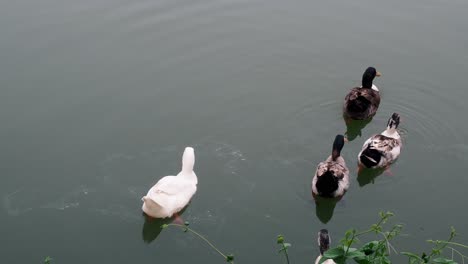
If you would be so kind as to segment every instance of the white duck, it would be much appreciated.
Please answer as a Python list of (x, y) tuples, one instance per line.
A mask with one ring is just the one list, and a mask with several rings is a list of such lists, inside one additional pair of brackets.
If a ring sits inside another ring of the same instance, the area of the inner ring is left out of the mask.
[(198, 178), (193, 170), (195, 160), (194, 149), (190, 147), (186, 147), (182, 159), (182, 171), (176, 176), (166, 176), (162, 178), (148, 191), (147, 195), (142, 198), (143, 203), (142, 210), (149, 216), (156, 218), (166, 218), (172, 216), (183, 209), (189, 202), (197, 189)]
[[(316, 259), (315, 264), (318, 264), (320, 261), (323, 255), (323, 253), (329, 249), (331, 243), (331, 239), (328, 233), (328, 231), (327, 229), (323, 229), (318, 232), (318, 242), (320, 253), (320, 254)], [(323, 262), (325, 264), (337, 264), (332, 259), (328, 259)]]
[(397, 113), (393, 113), (389, 120), (388, 119), (387, 129), (380, 134), (375, 135), (366, 140), (358, 156), (359, 169), (364, 167), (371, 168), (386, 168), (398, 158), (402, 144), (400, 136), (397, 130), (398, 126), (400, 122), (400, 117)]

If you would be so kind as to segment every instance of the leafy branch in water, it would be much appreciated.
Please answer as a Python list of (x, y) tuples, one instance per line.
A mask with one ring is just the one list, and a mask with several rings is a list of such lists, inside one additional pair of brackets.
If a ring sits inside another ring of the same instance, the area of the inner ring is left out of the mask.
[(284, 236), (282, 235), (278, 235), (277, 238), (277, 244), (281, 245), (281, 247), (278, 252), (281, 253), (283, 253), (285, 256), (287, 264), (290, 264), (289, 260), (288, 249), (289, 248), (292, 246), (291, 244), (284, 241)]
[[(395, 237), (400, 233), (402, 226), (400, 225), (396, 225), (388, 231), (383, 231), (383, 226), (394, 214), (390, 212), (380, 212), (380, 221), (376, 224), (373, 224), (369, 229), (362, 231), (358, 231), (355, 229), (350, 229), (345, 233), (345, 237), (341, 240), (339, 245), (326, 251), (318, 263), (322, 263), (328, 259), (332, 259), (337, 263), (346, 263), (347, 260), (353, 260), (359, 264), (378, 263), (390, 263), (389, 257), (391, 250), (395, 250), (394, 249), (390, 242)], [(370, 233), (373, 233), (378, 235), (382, 235), (383, 239), (369, 242), (365, 244), (360, 248), (352, 248), (353, 245), (359, 242), (359, 237), (363, 236)]]
[(187, 226), (189, 226), (189, 222), (185, 222), (183, 225), (179, 224), (165, 224), (161, 226), (162, 229), (166, 229), (168, 227), (176, 227), (180, 228), (185, 232), (190, 232), (195, 235), (197, 236), (204, 241), (220, 255), (229, 263), (234, 263), (234, 255), (230, 254), (225, 254), (222, 252), (215, 246), (209, 240), (199, 233), (192, 229)]
[(47, 256), (44, 260), (44, 264), (50, 264), (52, 260), (53, 259), (49, 256)]
[[(399, 223), (386, 230), (384, 228), (388, 221), (394, 214), (390, 212), (380, 212), (380, 220), (375, 224), (371, 225), (368, 229), (361, 231), (355, 229), (351, 229), (346, 232), (344, 237), (336, 247), (331, 248), (324, 252), (318, 263), (322, 263), (330, 259), (339, 264), (343, 264), (351, 260), (359, 264), (391, 264), (389, 256), (393, 252), (398, 255), (398, 252), (391, 243), (393, 239), (399, 236), (403, 227)], [(408, 264), (415, 264), (432, 263), (443, 264), (458, 264), (454, 259), (455, 255), (461, 260), (463, 264), (468, 257), (459, 251), (462, 249), (468, 249), (468, 245), (461, 244), (453, 241), (457, 234), (452, 226), (447, 240), (427, 240), (432, 246), (430, 253), (426, 253), (418, 254), (410, 252), (399, 252), (408, 258)], [(221, 251), (204, 236), (189, 227), (189, 222), (182, 224), (163, 224), (161, 228), (175, 227), (179, 228), (184, 232), (189, 232), (195, 235), (205, 242), (229, 263), (234, 264), (234, 256), (231, 254), (226, 254)], [(286, 242), (283, 235), (278, 235), (276, 243), (280, 246), (278, 253), (284, 254), (287, 264), (290, 264), (288, 249), (292, 246)], [(356, 246), (364, 236), (369, 234), (373, 234), (382, 238), (370, 241), (359, 247)], [(53, 258), (46, 257), (43, 264), (51, 264)], [(451, 250), (451, 257), (444, 256), (444, 250)]]
[[(468, 257), (464, 255), (459, 251), (453, 247), (449, 247), (449, 245), (461, 247), (468, 248), (468, 246), (458, 243), (451, 241), (457, 236), (455, 229), (451, 226), (451, 231), (448, 240), (427, 240), (427, 242), (433, 244), (433, 246), (431, 249), (431, 253), (427, 255), (424, 251), (420, 256), (410, 252), (403, 252), (401, 253), (409, 257), (409, 264), (430, 263), (453, 264), (458, 262), (454, 262), (454, 253), (456, 253), (460, 256), (463, 264), (465, 259), (468, 259)], [(446, 257), (442, 255), (445, 248), (449, 248), (452, 250), (452, 254), (451, 258)]]
[[(319, 262), (322, 263), (328, 259), (331, 259), (339, 264), (346, 263), (347, 260), (354, 260), (354, 262), (361, 264), (374, 264), (372, 263), (384, 264), (391, 263), (389, 257), (392, 251), (396, 254), (398, 253), (391, 243), (391, 240), (399, 236), (402, 230), (403, 226), (398, 224), (393, 225), (388, 231), (384, 231), (384, 226), (393, 215), (391, 212), (380, 212), (380, 219), (378, 223), (372, 225), (369, 229), (359, 232), (355, 229), (348, 230), (338, 246), (330, 249), (325, 252)], [(456, 264), (454, 257), (455, 253), (460, 256), (463, 264), (468, 257), (453, 247), (460, 247), (468, 249), (468, 246), (451, 241), (457, 236), (455, 230), (452, 226), (449, 238), (446, 240), (428, 240), (427, 242), (433, 244), (430, 254), (423, 253), (420, 255), (410, 252), (401, 252), (401, 254), (407, 256), (410, 264), (430, 263), (451, 264)], [(382, 236), (382, 239), (370, 241), (359, 248), (353, 248), (352, 246), (360, 242), (358, 238), (369, 233), (373, 233)], [(452, 254), (451, 258), (443, 256), (443, 250), (447, 248), (452, 249)]]

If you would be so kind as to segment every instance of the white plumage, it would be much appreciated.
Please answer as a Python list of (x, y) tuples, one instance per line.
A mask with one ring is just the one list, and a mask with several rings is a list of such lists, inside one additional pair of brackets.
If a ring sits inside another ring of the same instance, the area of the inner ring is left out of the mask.
[(155, 218), (165, 218), (170, 217), (184, 208), (189, 203), (197, 188), (198, 179), (193, 169), (195, 161), (194, 149), (190, 147), (186, 147), (182, 159), (182, 171), (176, 175), (178, 176), (166, 176), (162, 178), (148, 191), (147, 195), (142, 198), (143, 203), (142, 210), (148, 215)]
[(400, 153), (401, 148), (402, 144), (401, 138), (397, 130), (400, 120), (400, 116), (395, 112), (390, 118), (388, 122), (387, 129), (381, 133), (373, 136), (366, 140), (361, 150), (358, 155), (358, 160), (359, 166), (363, 167), (372, 168), (386, 168), (397, 159)]

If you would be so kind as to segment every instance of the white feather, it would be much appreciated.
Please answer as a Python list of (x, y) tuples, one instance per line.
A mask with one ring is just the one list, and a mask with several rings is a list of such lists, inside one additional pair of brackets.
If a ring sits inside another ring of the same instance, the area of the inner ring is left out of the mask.
[[(379, 91), (379, 88), (374, 84), (373, 83), (371, 88), (375, 91)], [(359, 87), (362, 88), (362, 86)]]
[(184, 152), (182, 162), (183, 160), (182, 171), (176, 176), (166, 176), (162, 178), (148, 191), (147, 195), (142, 198), (143, 202), (142, 210), (149, 216), (157, 218), (163, 218), (170, 217), (184, 208), (190, 201), (197, 189), (198, 180), (193, 168), (195, 161), (194, 151), (192, 147), (187, 147)]
[[(381, 158), (379, 163), (372, 168), (383, 168), (389, 165), (395, 161), (398, 157), (400, 155), (400, 151), (402, 143), (401, 138), (397, 130), (394, 128), (386, 127), (388, 128), (379, 135), (381, 135), (387, 137), (387, 139), (382, 139), (378, 137), (378, 135), (374, 135), (367, 139), (364, 143), (361, 150), (358, 155), (358, 163), (363, 166), (360, 158), (363, 153), (369, 146), (373, 149), (378, 150), (381, 154)], [(396, 141), (392, 148), (388, 149), (388, 146), (384, 147), (387, 143), (393, 145), (392, 141)], [(367, 158), (371, 159), (370, 157)]]

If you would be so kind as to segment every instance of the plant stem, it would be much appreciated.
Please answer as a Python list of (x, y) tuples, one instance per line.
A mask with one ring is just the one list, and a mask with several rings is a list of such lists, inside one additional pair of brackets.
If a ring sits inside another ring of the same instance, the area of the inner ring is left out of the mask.
[[(377, 229), (377, 227), (380, 227), (384, 221), (386, 221), (390, 215), (386, 215), (382, 217), (381, 218), (378, 223), (374, 227), (364, 231), (362, 231), (358, 233), (353, 232), (353, 234), (351, 240), (351, 241), (347, 247), (344, 255), (346, 256), (349, 250), (349, 249), (353, 243), (355, 238), (359, 236), (361, 236), (368, 233), (375, 232)], [(388, 243), (388, 240), (387, 241)]]
[[(224, 254), (216, 247), (207, 239), (202, 235), (190, 228), (185, 225), (175, 224), (167, 224), (167, 226), (174, 226), (179, 227), (188, 231), (189, 231), (197, 236), (204, 241), (213, 249), (225, 259), (227, 259), (227, 256)], [(231, 263), (233, 263), (232, 260)]]
[(283, 242), (282, 247), (283, 245), (283, 251), (284, 251), (287, 262), (287, 264), (291, 263), (289, 261), (289, 257), (287, 252), (287, 248), (285, 246)]
[(466, 245), (461, 244), (459, 243), (448, 241), (439, 241), (445, 244), (448, 244), (458, 246), (465, 248), (468, 248), (468, 246)]
[(463, 264), (466, 262), (464, 260), (465, 258), (468, 259), (468, 257), (464, 255), (460, 252), (454, 248), (450, 247), (447, 248), (453, 249), (452, 250), (452, 261), (453, 259), (453, 252), (457, 252), (456, 253), (461, 256)]

